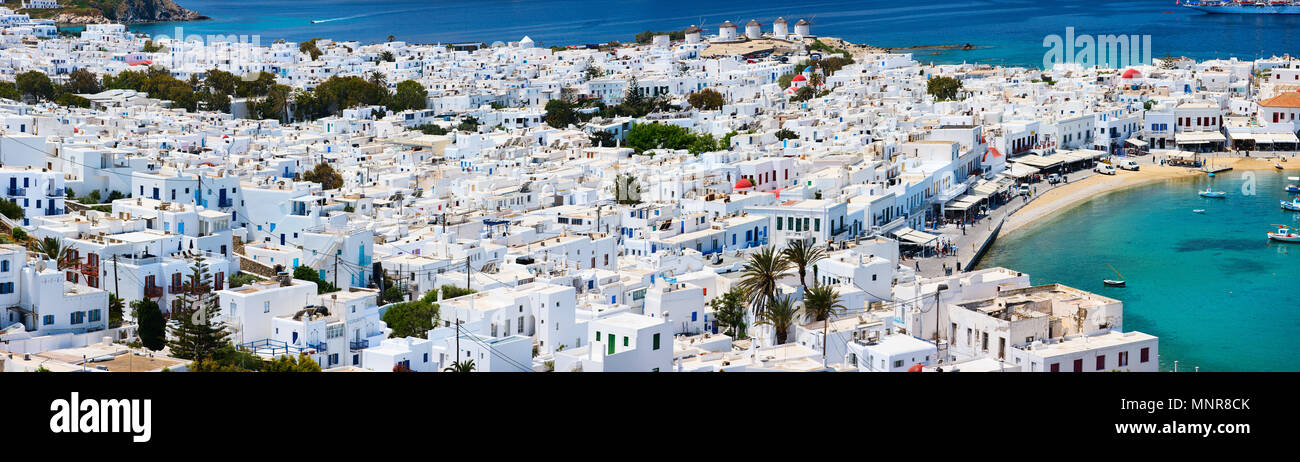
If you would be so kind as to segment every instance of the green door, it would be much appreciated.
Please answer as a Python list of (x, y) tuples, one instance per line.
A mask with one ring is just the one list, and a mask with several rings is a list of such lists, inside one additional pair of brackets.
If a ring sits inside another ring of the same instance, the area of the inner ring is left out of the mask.
[(607, 338), (608, 350), (608, 354), (612, 356), (615, 352), (615, 338), (612, 334)]

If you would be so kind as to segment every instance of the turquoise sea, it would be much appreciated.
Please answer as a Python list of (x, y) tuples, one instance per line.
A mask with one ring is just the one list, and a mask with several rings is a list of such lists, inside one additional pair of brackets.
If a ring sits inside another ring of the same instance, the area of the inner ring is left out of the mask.
[[(1170, 370), (1177, 359), (1180, 371), (1199, 366), (1201, 371), (1296, 371), (1300, 339), (1300, 245), (1270, 242), (1265, 235), (1279, 224), (1300, 226), (1300, 213), (1281, 210), (1278, 202), (1291, 196), (1285, 192), (1286, 178), (1300, 174), (1294, 171), (1223, 172), (1213, 179), (1205, 176), (1165, 181), (1103, 195), (998, 240), (980, 264), (981, 268), (1001, 266), (1029, 273), (1033, 284), (1057, 282), (1124, 301), (1124, 331), (1137, 330), (1160, 336), (1160, 368)], [(1196, 192), (1209, 186), (1230, 192), (1226, 199), (1202, 199)], [(1105, 287), (1101, 280), (1116, 277), (1109, 264), (1127, 280), (1126, 288)], [(1254, 195), (1244, 194), (1242, 186), (1254, 177)]]
[(1300, 39), (1300, 15), (1211, 15), (1180, 7), (1172, 0), (935, 0), (925, 2), (872, 0), (811, 0), (799, 2), (764, 0), (617, 0), (474, 0), (176, 0), (181, 5), (214, 19), (208, 21), (133, 25), (132, 30), (175, 37), (177, 26), (187, 35), (257, 35), (264, 45), (278, 39), (298, 41), (316, 37), (379, 43), (392, 34), (398, 40), (425, 43), (469, 41), (506, 42), (529, 36), (543, 46), (631, 41), (635, 32), (679, 30), (695, 23), (716, 34), (717, 25), (726, 20), (742, 25), (754, 18), (765, 24), (764, 31), (770, 31), (770, 22), (780, 16), (789, 20), (812, 19), (812, 34), (841, 37), (851, 41), (887, 47), (972, 44), (981, 47), (970, 51), (915, 52), (921, 62), (953, 63), (974, 62), (1042, 67), (1045, 35), (1065, 35), (1066, 27), (1074, 27), (1077, 34), (1101, 35), (1108, 34), (1151, 35), (1152, 58), (1169, 54), (1194, 58), (1270, 56), (1296, 52)]

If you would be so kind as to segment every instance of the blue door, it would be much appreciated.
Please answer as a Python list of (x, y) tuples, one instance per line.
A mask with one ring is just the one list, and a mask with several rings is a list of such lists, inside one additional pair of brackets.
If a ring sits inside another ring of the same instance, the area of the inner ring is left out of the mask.
[(284, 246), (286, 242), (285, 235), (283, 232), (280, 236), (280, 245)]

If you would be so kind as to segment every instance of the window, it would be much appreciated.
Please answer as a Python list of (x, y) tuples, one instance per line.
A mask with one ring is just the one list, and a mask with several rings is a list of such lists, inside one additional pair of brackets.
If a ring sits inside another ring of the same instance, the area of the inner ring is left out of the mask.
[(1081, 359), (1075, 359), (1073, 362), (1073, 372), (1082, 372), (1082, 366), (1083, 360)]
[(1105, 355), (1098, 355), (1096, 358), (1096, 370), (1100, 371), (1105, 369)]
[(43, 324), (46, 325), (52, 325), (54, 322), (54, 318), (56, 318), (52, 315), (45, 315), (43, 318)]
[(428, 361), (429, 363), (429, 355), (428, 353), (424, 353), (423, 356), (423, 362), (427, 363)]
[(9, 294), (14, 292), (14, 282), (7, 282), (5, 283), (0, 283), (0, 294)]
[(660, 334), (656, 332), (653, 336), (653, 350), (657, 350), (660, 349)]
[(1128, 364), (1128, 352), (1118, 352), (1118, 367), (1126, 367)]
[(100, 320), (101, 310), (97, 309), (89, 311), (89, 322), (96, 322)]
[(74, 312), (70, 313), (70, 324), (80, 324), (84, 322), (85, 312), (77, 311), (79, 312)]
[(624, 342), (623, 343), (625, 347), (628, 346), (629, 346), (629, 337), (625, 336), (623, 338)]
[(893, 363), (893, 367), (895, 368), (899, 368), (903, 366), (903, 361), (901, 360), (895, 360)]
[(1059, 363), (1054, 363), (1050, 365), (1050, 372), (1060, 372), (1060, 367)]
[(521, 334), (524, 333), (524, 318), (525, 317), (522, 316), (518, 317), (518, 322), (517, 333)]
[(264, 304), (264, 313), (269, 313), (270, 309), (270, 303), (269, 301), (265, 301)]
[(602, 337), (600, 331), (596, 331), (596, 341), (600, 341)]
[(820, 219), (818, 218), (819, 219), (814, 219), (814, 224), (813, 231), (815, 232), (819, 232), (820, 230)]
[(783, 230), (782, 221), (779, 216), (776, 220), (776, 229), (779, 230)]
[(4, 261), (0, 261), (0, 272), (8, 272), (10, 268), (9, 261), (7, 260), (2, 260)]
[(1140, 362), (1145, 363), (1149, 361), (1149, 355), (1150, 351), (1149, 347), (1140, 349)]

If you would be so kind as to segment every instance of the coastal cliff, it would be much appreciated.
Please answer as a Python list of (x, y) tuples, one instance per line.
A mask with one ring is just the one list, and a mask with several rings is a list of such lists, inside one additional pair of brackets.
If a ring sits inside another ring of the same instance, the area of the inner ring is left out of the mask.
[(91, 0), (83, 3), (60, 2), (62, 8), (54, 9), (19, 10), (36, 18), (53, 19), (57, 24), (72, 25), (113, 23), (137, 23), (203, 20), (209, 18), (179, 5), (174, 0)]

